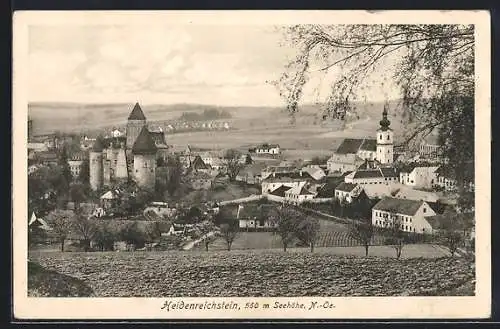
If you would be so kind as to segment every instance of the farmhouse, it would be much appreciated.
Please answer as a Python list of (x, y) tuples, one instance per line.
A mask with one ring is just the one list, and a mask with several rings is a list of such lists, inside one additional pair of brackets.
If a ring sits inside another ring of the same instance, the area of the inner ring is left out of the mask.
[(267, 204), (263, 205), (248, 204), (244, 206), (243, 205), (239, 205), (237, 214), (237, 218), (239, 222), (239, 227), (244, 229), (265, 230), (269, 230), (274, 228), (278, 225), (273, 219), (271, 214), (275, 206)]
[(348, 183), (342, 182), (344, 183), (339, 184), (335, 189), (335, 198), (339, 200), (344, 200), (349, 203), (351, 203), (354, 199), (358, 197), (359, 195), (363, 190), (361, 186), (356, 184)]
[(396, 168), (377, 168), (379, 169), (359, 170), (355, 171), (347, 175), (344, 180), (347, 183), (357, 184), (361, 185), (380, 184), (390, 185), (399, 182), (399, 174)]
[(427, 202), (423, 201), (408, 200), (389, 197), (386, 197), (377, 203), (372, 209), (372, 224), (378, 227), (385, 228), (394, 227), (394, 225), (400, 226), (401, 230), (405, 232), (410, 232), (428, 234), (432, 234), (433, 230), (431, 225), (426, 219), (427, 217), (436, 215), (435, 212)]
[(436, 133), (431, 133), (423, 139), (419, 146), (419, 155), (423, 158), (427, 158), (434, 159), (438, 158), (441, 154), (442, 148), (439, 144), (438, 141), (438, 134)]
[(261, 174), (266, 165), (262, 163), (257, 162), (252, 164), (247, 165), (240, 171), (236, 177), (236, 180), (239, 181), (244, 182), (248, 184), (258, 184), (260, 183), (262, 179), (262, 175)]
[(300, 204), (306, 201), (310, 201), (314, 198), (316, 194), (310, 191), (305, 187), (305, 183), (293, 187), (286, 191), (285, 192), (285, 199), (291, 203), (296, 204)]
[[(449, 165), (443, 165), (438, 168), (436, 172), (437, 178), (437, 183), (436, 185), (448, 191), (457, 191), (457, 181), (454, 174), (454, 169)], [(474, 174), (475, 176), (474, 167), (474, 163), (467, 163), (464, 171), (466, 175), (464, 178), (465, 189), (470, 191), (474, 191)]]
[(280, 153), (280, 148), (279, 144), (273, 144), (263, 143), (265, 144), (257, 145), (256, 147), (249, 149), (250, 154), (251, 153), (260, 154), (279, 155)]

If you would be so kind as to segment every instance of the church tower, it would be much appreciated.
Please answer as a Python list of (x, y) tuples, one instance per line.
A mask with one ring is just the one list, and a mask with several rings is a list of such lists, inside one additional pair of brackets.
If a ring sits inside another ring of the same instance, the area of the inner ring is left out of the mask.
[(93, 145), (93, 146), (89, 153), (89, 180), (91, 188), (95, 191), (102, 187), (103, 181), (103, 154), (102, 154), (104, 147), (100, 138), (97, 138)]
[(156, 159), (157, 147), (147, 128), (143, 126), (132, 148), (133, 158), (133, 176), (138, 186), (142, 188), (154, 191), (155, 187), (156, 169)]
[(377, 131), (377, 147), (376, 160), (383, 164), (393, 164), (393, 132), (391, 128), (389, 128), (390, 122), (387, 118), (388, 111), (387, 110), (387, 103), (384, 107), (382, 120), (380, 122), (380, 127)]
[(140, 133), (142, 128), (146, 126), (146, 118), (139, 104), (136, 103), (128, 118), (126, 129), (126, 148), (130, 150), (133, 146)]

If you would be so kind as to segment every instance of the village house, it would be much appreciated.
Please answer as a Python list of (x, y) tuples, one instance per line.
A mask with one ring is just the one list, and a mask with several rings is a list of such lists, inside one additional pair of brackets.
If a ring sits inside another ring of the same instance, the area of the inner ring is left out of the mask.
[(286, 191), (285, 192), (285, 200), (293, 204), (302, 204), (303, 202), (310, 201), (315, 197), (316, 193), (311, 192), (310, 190), (306, 188), (306, 183), (304, 183), (296, 186), (294, 186)]
[(259, 162), (255, 163), (254, 163), (247, 165), (241, 170), (240, 171), (236, 177), (236, 181), (244, 182), (248, 184), (260, 184), (260, 183), (262, 179), (262, 174), (261, 176), (262, 170), (266, 167), (265, 163)]
[(101, 195), (100, 200), (100, 204), (102, 208), (106, 211), (117, 206), (121, 198), (122, 193), (118, 190), (110, 190)]
[(356, 170), (365, 160), (355, 153), (340, 153), (338, 151), (343, 152), (343, 148), (341, 149), (343, 145), (342, 143), (341, 146), (327, 161), (327, 168), (329, 175), (339, 174), (338, 175), (348, 172)]
[(401, 230), (405, 232), (410, 232), (422, 234), (432, 234), (433, 230), (431, 225), (426, 219), (427, 217), (436, 215), (436, 213), (427, 202), (386, 197), (378, 202), (372, 209), (372, 224), (377, 227), (385, 228), (389, 228), (395, 225), (401, 225)]
[(281, 186), (286, 186), (291, 188), (294, 187), (301, 185), (299, 184), (304, 184), (308, 181), (306, 179), (301, 177), (297, 178), (287, 177), (271, 177), (264, 179), (261, 183), (261, 192), (263, 195), (267, 194)]
[(346, 183), (344, 182), (340, 184), (335, 188), (335, 198), (338, 200), (343, 200), (349, 203), (350, 203), (359, 196), (363, 189), (360, 185), (350, 183)]
[(383, 184), (388, 185), (394, 184), (399, 182), (399, 174), (396, 168), (386, 167), (388, 168), (383, 168), (364, 170), (358, 170), (351, 173), (345, 176), (344, 181), (348, 183), (363, 185)]
[(406, 166), (400, 170), (400, 175), (399, 179), (400, 183), (416, 188), (423, 188), (430, 189), (438, 184), (437, 174), (437, 170), (440, 166), (432, 165), (426, 165), (412, 164), (407, 166)]
[(248, 150), (250, 154), (251, 153), (254, 153), (260, 155), (264, 154), (273, 155), (279, 155), (280, 153), (280, 148), (279, 144), (272, 144), (264, 143)]
[[(453, 192), (457, 190), (457, 181), (454, 175), (454, 169), (449, 165), (441, 165), (436, 171), (437, 178), (437, 182), (436, 186), (440, 187), (449, 192)], [(464, 171), (466, 175), (464, 178), (465, 189), (469, 191), (474, 191), (474, 175), (475, 175), (473, 163), (468, 163)]]
[(205, 172), (200, 172), (202, 171), (198, 172), (192, 172), (188, 175), (187, 180), (189, 181), (190, 187), (194, 190), (208, 190), (212, 188), (214, 184), (215, 178), (217, 174), (217, 171), (212, 174)]
[(441, 198), (434, 192), (419, 190), (411, 188), (407, 186), (403, 186), (398, 189), (398, 190), (395, 196), (396, 198), (413, 200), (417, 201), (436, 202)]
[(273, 220), (271, 213), (274, 207), (273, 205), (257, 205), (253, 204), (241, 205), (241, 203), (238, 207), (237, 214), (236, 216), (239, 223), (239, 229), (264, 231), (269, 230), (276, 228), (278, 223)]
[(28, 142), (27, 145), (27, 149), (29, 150), (33, 150), (35, 153), (40, 152), (45, 152), (49, 150), (49, 149), (45, 143), (39, 142)]

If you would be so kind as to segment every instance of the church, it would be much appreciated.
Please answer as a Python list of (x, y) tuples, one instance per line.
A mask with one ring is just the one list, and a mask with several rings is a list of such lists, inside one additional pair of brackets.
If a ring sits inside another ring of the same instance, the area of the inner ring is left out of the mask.
[(374, 169), (381, 166), (384, 167), (390, 166), (394, 160), (393, 132), (390, 126), (390, 122), (387, 117), (388, 113), (386, 104), (383, 111), (380, 126), (376, 133), (376, 139), (360, 138), (361, 139), (352, 138), (344, 139), (333, 155), (327, 162), (327, 168), (330, 174), (335, 174), (342, 175), (347, 172), (351, 172), (360, 169)]
[(103, 187), (132, 179), (136, 182), (139, 187), (149, 190), (155, 189), (157, 159), (161, 158), (165, 159), (168, 153), (168, 148), (163, 131), (152, 131), (148, 128), (146, 116), (137, 102), (128, 117), (125, 137), (113, 130), (111, 137), (96, 140), (89, 153), (90, 185), (93, 190), (97, 190)]

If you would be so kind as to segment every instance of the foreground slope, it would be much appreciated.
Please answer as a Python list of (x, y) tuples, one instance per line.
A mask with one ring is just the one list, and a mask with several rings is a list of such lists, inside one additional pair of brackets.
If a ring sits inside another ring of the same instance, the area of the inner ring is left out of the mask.
[[(92, 288), (96, 296), (133, 297), (159, 297), (178, 296), (191, 297), (220, 296), (229, 297), (284, 296), (375, 296), (446, 295), (451, 291), (468, 284), (473, 288), (474, 272), (471, 264), (460, 258), (417, 258), (396, 260), (388, 257), (359, 257), (334, 255), (325, 251), (319, 251), (312, 254), (304, 250), (286, 252), (262, 250), (256, 251), (179, 252), (91, 253), (39, 253), (30, 257), (47, 268), (82, 280)], [(461, 294), (474, 295), (473, 289), (462, 290)]]

